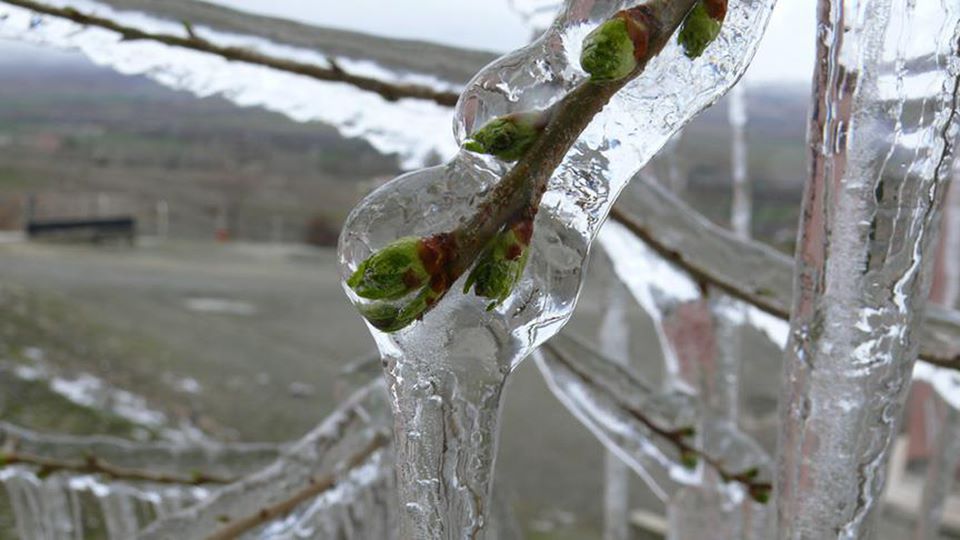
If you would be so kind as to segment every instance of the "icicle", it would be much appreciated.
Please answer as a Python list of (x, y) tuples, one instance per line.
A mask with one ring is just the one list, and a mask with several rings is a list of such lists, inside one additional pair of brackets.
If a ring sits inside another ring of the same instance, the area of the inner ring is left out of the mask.
[(102, 493), (97, 493), (97, 497), (100, 503), (103, 519), (106, 525), (107, 536), (111, 540), (117, 540), (135, 538), (140, 528), (135, 512), (134, 499), (125, 491), (110, 489)]
[[(811, 134), (812, 174), (806, 189), (797, 258), (797, 286), (783, 383), (777, 504), (780, 538), (872, 538), (890, 450), (895, 435), (918, 346), (916, 333), (929, 289), (928, 278), (956, 127), (957, 44), (960, 33), (960, 5), (929, 0), (888, 0), (872, 2), (825, 0), (820, 3), (818, 58)], [(915, 73), (902, 69), (907, 58), (937, 58), (938, 69)]]
[[(629, 536), (629, 476), (627, 467), (615, 453), (607, 450), (604, 457), (604, 540), (627, 540)], [(607, 287), (607, 305), (599, 331), (598, 340), (601, 345), (601, 350), (608, 358), (625, 366), (629, 365), (630, 350), (629, 329), (626, 310), (626, 292), (617, 279), (611, 279)]]
[(741, 238), (747, 239), (751, 238), (752, 202), (751, 186), (748, 175), (747, 145), (745, 135), (745, 129), (747, 118), (745, 81), (741, 80), (728, 94), (728, 116), (731, 129), (731, 169), (733, 190), (731, 214), (731, 229)]

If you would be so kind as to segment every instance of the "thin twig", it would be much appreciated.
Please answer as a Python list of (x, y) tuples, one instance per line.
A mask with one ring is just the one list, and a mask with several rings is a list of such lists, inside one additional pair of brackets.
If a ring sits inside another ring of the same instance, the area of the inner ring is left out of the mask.
[(185, 476), (142, 469), (116, 466), (102, 460), (94, 456), (90, 456), (81, 461), (54, 459), (21, 452), (14, 451), (0, 455), (0, 466), (21, 465), (26, 465), (38, 468), (38, 474), (42, 476), (53, 473), (63, 471), (84, 474), (99, 474), (115, 479), (167, 484), (193, 485), (208, 484), (227, 484), (235, 479), (216, 476), (198, 472)]
[(183, 23), (187, 33), (186, 37), (168, 34), (148, 32), (107, 18), (81, 12), (71, 7), (56, 7), (32, 0), (0, 0), (1, 2), (43, 14), (69, 20), (82, 25), (96, 27), (115, 32), (125, 40), (147, 40), (215, 55), (234, 61), (263, 66), (282, 71), (302, 75), (324, 81), (345, 83), (379, 95), (390, 102), (405, 98), (428, 100), (444, 106), (455, 106), (460, 93), (439, 90), (423, 85), (391, 83), (373, 78), (348, 73), (335, 63), (327, 67), (284, 59), (240, 47), (230, 47), (219, 45), (198, 36), (189, 21)]
[[(238, 537), (253, 528), (288, 514), (301, 504), (336, 486), (338, 481), (337, 471), (322, 477), (310, 477), (307, 486), (285, 499), (275, 504), (262, 508), (255, 513), (231, 522), (208, 537), (207, 540), (229, 540)], [(387, 445), (390, 439), (382, 433), (377, 433), (364, 448), (344, 461), (340, 467), (341, 471), (348, 471), (361, 465), (377, 451)]]
[[(618, 406), (632, 417), (643, 424), (654, 434), (667, 441), (673, 445), (680, 456), (695, 456), (714, 469), (724, 482), (736, 482), (741, 484), (751, 495), (768, 494), (772, 487), (771, 482), (762, 482), (757, 480), (758, 471), (752, 470), (736, 472), (728, 470), (720, 460), (708, 454), (687, 441), (692, 434), (691, 429), (683, 428), (673, 430), (662, 427), (645, 415), (641, 410), (617, 400), (614, 393), (607, 391), (608, 395), (615, 399)], [(561, 350), (549, 341), (541, 347), (551, 354), (574, 374), (588, 385), (603, 389), (603, 385), (579, 367)]]
[[(453, 231), (437, 235), (448, 249), (443, 258), (446, 263), (442, 282), (448, 285), (454, 283), (474, 262), (484, 248), (503, 226), (528, 209), (536, 210), (552, 176), (580, 135), (615, 94), (644, 71), (648, 62), (658, 55), (671, 38), (697, 0), (651, 0), (642, 6), (648, 20), (648, 39), (646, 51), (631, 74), (619, 80), (601, 82), (585, 80), (569, 92), (545, 114), (550, 118), (541, 135), (480, 203), (475, 213)], [(424, 312), (435, 306), (438, 302), (429, 305)]]

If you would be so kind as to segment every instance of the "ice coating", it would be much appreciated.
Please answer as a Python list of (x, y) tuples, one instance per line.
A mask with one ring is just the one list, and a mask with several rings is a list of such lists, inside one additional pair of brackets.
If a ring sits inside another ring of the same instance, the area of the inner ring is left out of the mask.
[[(345, 137), (363, 137), (382, 153), (398, 153), (402, 165), (409, 168), (420, 166), (437, 155), (448, 159), (456, 150), (456, 145), (445, 133), (451, 117), (449, 108), (425, 100), (405, 99), (391, 103), (376, 95), (345, 84), (320, 81), (270, 68), (231, 61), (212, 55), (145, 40), (123, 40), (115, 33), (52, 17), (36, 16), (27, 9), (0, 4), (0, 37), (13, 39), (65, 49), (78, 49), (95, 63), (108, 66), (124, 74), (142, 74), (170, 87), (189, 91), (200, 97), (221, 95), (241, 106), (258, 106), (281, 113), (297, 121), (320, 121), (335, 126)], [(203, 37), (222, 45), (241, 47), (264, 52), (280, 58), (325, 66), (331, 65), (323, 52), (277, 44), (259, 37), (229, 34), (197, 26), (194, 30)], [(47, 1), (50, 5), (71, 7), (85, 13), (94, 13), (147, 31), (186, 37), (186, 30), (179, 21), (167, 20), (144, 13), (116, 10), (105, 4), (91, 0)], [(373, 62), (334, 56), (337, 64), (350, 73), (374, 77), (389, 82), (420, 84), (442, 90), (455, 90), (459, 85), (428, 74), (401, 73), (380, 66)]]
[[(349, 477), (335, 497), (324, 495), (314, 500), (329, 502), (329, 508), (319, 503), (295, 515), (291, 521), (265, 527), (264, 531), (284, 535), (301, 521), (305, 528), (325, 517), (344, 526), (350, 524), (333, 519), (337, 512), (360, 508), (354, 506), (356, 497), (362, 500), (385, 483), (372, 474), (385, 457), (386, 449), (379, 449), (361, 467), (365, 472), (356, 474), (339, 470), (343, 462), (370, 444), (374, 436), (387, 430), (390, 423), (389, 408), (382, 381), (374, 381), (361, 387), (316, 427), (278, 456), (276, 460), (263, 468), (215, 491), (206, 499), (165, 516), (150, 525), (139, 536), (140, 540), (179, 538), (202, 538), (224, 526), (222, 516), (240, 517), (254, 515), (263, 508), (285, 500), (308, 485), (312, 478), (321, 478), (337, 472)], [(372, 515), (376, 512), (370, 507), (364, 507)]]
[[(608, 450), (604, 455), (604, 494), (603, 505), (604, 509), (603, 534), (604, 540), (629, 540), (629, 480), (628, 469), (618, 455)], [(624, 288), (617, 280), (610, 280), (605, 291), (608, 303), (597, 336), (601, 349), (605, 356), (624, 366), (628, 366), (630, 362), (630, 329), (627, 316), (628, 303)]]
[[(764, 469), (769, 470), (769, 459), (764, 451), (739, 429), (740, 375), (742, 362), (758, 360), (745, 358), (741, 340), (741, 327), (752, 323), (747, 305), (712, 288), (705, 303), (712, 320), (714, 345), (699, 360), (699, 375), (695, 382), (704, 412), (700, 428), (704, 447), (709, 452), (724, 455), (723, 447), (733, 441), (752, 448), (762, 458)], [(738, 486), (726, 485), (714, 471), (703, 469), (700, 484), (683, 488), (668, 505), (669, 537), (679, 540), (709, 540), (715, 538), (768, 539), (771, 512), (768, 506), (755, 503)], [(742, 79), (728, 94), (728, 118), (731, 130), (731, 175), (732, 181), (731, 228), (739, 238), (750, 238), (751, 212), (751, 197), (747, 169), (745, 129), (747, 119), (744, 83)]]
[[(700, 297), (700, 292), (693, 280), (657, 255), (638, 238), (617, 223), (609, 223), (601, 232), (599, 240), (612, 263), (614, 272), (652, 319), (667, 363), (667, 388), (677, 388), (696, 393), (699, 398), (698, 442), (706, 453), (732, 465), (737, 462), (735, 456), (750, 456), (751, 463), (769, 476), (770, 459), (758, 444), (741, 432), (737, 425), (739, 397), (739, 374), (741, 358), (737, 342), (739, 325), (751, 324), (744, 305), (719, 293), (712, 293), (705, 303)], [(721, 536), (735, 538), (764, 538), (767, 529), (766, 510), (752, 502), (738, 485), (724, 482), (709, 468), (703, 467), (691, 483), (672, 496), (668, 506), (672, 533), (677, 538), (706, 539), (725, 531)], [(574, 400), (572, 393), (567, 399)]]
[[(535, 347), (556, 333), (568, 319), (576, 303), (589, 246), (616, 197), (632, 175), (690, 118), (720, 97), (745, 70), (761, 36), (774, 1), (752, 0), (732, 5), (719, 39), (698, 60), (690, 62), (673, 41), (595, 118), (554, 173), (537, 215), (526, 270), (511, 296), (490, 312), (484, 299), (461, 294), (458, 282), (422, 320), (390, 335), (371, 329), (382, 353), (395, 414), (402, 535), (426, 538), (456, 538), (482, 535), (494, 462), (501, 388), (510, 372)], [(346, 280), (371, 253), (400, 237), (432, 235), (452, 231), (475, 213), (477, 206), (509, 167), (498, 160), (462, 151), (445, 165), (402, 175), (367, 197), (349, 216), (340, 240), (341, 276)], [(467, 87), (456, 109), (455, 140), (462, 143), (473, 131), (497, 116), (547, 108), (586, 78), (578, 66), (579, 42), (589, 30), (632, 2), (570, 0), (553, 26), (533, 44), (499, 59), (481, 71)], [(351, 300), (362, 302), (347, 288)]]
[(531, 31), (534, 38), (548, 28), (555, 18), (558, 11), (563, 7), (563, 0), (509, 0), (509, 4), (512, 10), (518, 14), (523, 20), (525, 24)]
[(652, 432), (649, 426), (636, 417), (639, 411), (659, 428), (669, 431), (690, 427), (698, 422), (694, 396), (680, 392), (660, 392), (617, 363), (599, 355), (589, 346), (571, 337), (564, 332), (534, 354), (538, 366), (552, 392), (580, 422), (584, 424), (605, 446), (633, 469), (660, 499), (666, 501), (684, 483), (696, 483), (696, 474), (682, 464), (675, 448)]
[[(921, 502), (914, 531), (914, 540), (933, 540), (938, 538), (946, 501), (951, 493), (960, 456), (960, 378), (955, 371), (938, 368), (918, 362), (914, 368), (914, 380), (923, 380), (930, 384), (937, 393), (940, 402), (946, 405), (944, 414), (938, 415), (936, 406), (926, 414), (933, 417), (933, 424), (937, 426), (937, 433), (928, 459)], [(954, 160), (953, 177), (945, 205), (936, 268), (931, 300), (949, 308), (960, 308), (960, 185), (956, 182), (960, 173), (960, 160)]]
[[(918, 348), (917, 333), (929, 290), (933, 251), (957, 130), (955, 123), (959, 67), (956, 47), (960, 36), (960, 5), (932, 0), (862, 2), (834, 0), (821, 3), (817, 69), (811, 128), (811, 177), (806, 188), (797, 257), (797, 284), (783, 380), (777, 506), (781, 539), (820, 538), (863, 538), (873, 536), (890, 448), (898, 430), (902, 407)], [(934, 59), (927, 69), (907, 68), (916, 59)]]

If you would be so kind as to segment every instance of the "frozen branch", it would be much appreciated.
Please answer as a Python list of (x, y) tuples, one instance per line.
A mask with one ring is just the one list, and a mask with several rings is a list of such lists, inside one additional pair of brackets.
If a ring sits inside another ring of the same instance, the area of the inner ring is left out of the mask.
[[(471, 135), (472, 139), (464, 147), (469, 150), (496, 155), (506, 162), (516, 161), (477, 206), (475, 211), (454, 229), (421, 238), (402, 238), (374, 253), (359, 264), (347, 283), (359, 297), (371, 300), (391, 300), (409, 296), (415, 297), (399, 306), (386, 302), (375, 302), (360, 306), (361, 312), (372, 325), (387, 333), (395, 332), (421, 318), (442, 300), (452, 284), (480, 258), (486, 256), (485, 248), (509, 233), (514, 236), (503, 260), (489, 261), (492, 269), (523, 258), (533, 232), (533, 222), (550, 179), (576, 141), (594, 118), (622, 88), (643, 73), (649, 61), (657, 56), (691, 12), (696, 0), (652, 0), (639, 6), (619, 12), (586, 37), (582, 66), (591, 76), (582, 80), (546, 111), (520, 111), (511, 116), (494, 119)], [(487, 261), (481, 260), (467, 281), (468, 290), (476, 275), (481, 276), (474, 291), (495, 301), (488, 310), (508, 296), (521, 271), (495, 281), (483, 267)], [(590, 41), (597, 32), (606, 32), (613, 23), (627, 26), (619, 30), (621, 41), (597, 41), (604, 46), (593, 49)], [(589, 54), (595, 50), (606, 51), (594, 57)], [(605, 61), (616, 57), (616, 65)]]
[(320, 477), (308, 477), (307, 485), (287, 498), (276, 503), (262, 508), (250, 515), (236, 520), (207, 537), (207, 540), (229, 540), (238, 537), (244, 533), (258, 526), (287, 515), (300, 505), (309, 500), (334, 487), (337, 483), (337, 474), (358, 467), (366, 461), (376, 452), (389, 444), (389, 437), (381, 433), (377, 433), (366, 446), (343, 462), (336, 472)]
[(336, 473), (340, 464), (348, 461), (390, 427), (391, 419), (383, 382), (376, 380), (357, 391), (319, 425), (279, 455), (276, 461), (264, 468), (216, 491), (212, 495), (195, 506), (181, 510), (154, 523), (141, 533), (140, 540), (175, 538), (201, 538), (223, 527), (225, 522), (248, 520), (265, 509), (280, 507), (294, 494), (315, 488), (319, 480)]
[[(624, 192), (611, 212), (611, 219), (620, 223), (664, 258), (689, 274), (695, 280), (703, 285), (708, 285), (782, 319), (787, 319), (792, 298), (792, 262), (791, 258), (759, 242), (743, 239), (717, 226), (661, 187), (638, 178)], [(924, 325), (919, 329), (920, 358), (930, 363), (953, 369), (960, 369), (960, 313), (935, 306), (927, 306)]]
[(184, 476), (185, 471), (203, 471), (211, 477), (228, 478), (238, 478), (264, 466), (277, 458), (285, 445), (270, 443), (217, 443), (189, 444), (162, 442), (136, 442), (112, 437), (98, 436), (78, 436), (58, 434), (43, 434), (0, 421), (0, 448), (56, 463), (79, 463), (93, 456), (102, 462), (119, 469), (134, 469), (148, 468), (153, 475)]
[(99, 474), (117, 480), (123, 480), (164, 484), (194, 485), (209, 484), (226, 484), (234, 479), (206, 474), (200, 471), (196, 471), (188, 476), (152, 471), (147, 469), (120, 467), (111, 464), (91, 454), (82, 460), (73, 461), (47, 458), (26, 453), (13, 451), (0, 453), (0, 468), (15, 465), (25, 465), (37, 468), (39, 476), (60, 472), (70, 472), (80, 474)]
[[(781, 318), (788, 316), (792, 287), (789, 258), (760, 244), (738, 241), (714, 227), (692, 209), (648, 183), (634, 182), (637, 189), (632, 197), (628, 190), (612, 211), (610, 217), (626, 226), (663, 256), (689, 273), (696, 279)], [(931, 363), (954, 369), (960, 369), (960, 314), (936, 307), (929, 307), (922, 331), (920, 358)], [(209, 7), (197, 13), (190, 2), (174, 2), (160, 6), (151, 6), (151, 10), (162, 8), (171, 10), (168, 16), (182, 15), (209, 16)], [(212, 17), (211, 21), (223, 24), (220, 20), (241, 20), (237, 24), (241, 30), (251, 25), (262, 31), (264, 21), (246, 21), (251, 15), (230, 13), (230, 17)], [(473, 58), (467, 54), (474, 52), (456, 49), (465, 70), (472, 71), (480, 67), (489, 57)], [(0, 0), (10, 4), (71, 12), (70, 8), (55, 8), (30, 0)], [(288, 72), (298, 63), (277, 59), (267, 67)], [(234, 49), (216, 46), (204, 52), (220, 55)], [(167, 45), (188, 46), (191, 38), (180, 37)], [(917, 69), (928, 70), (933, 60), (922, 57)], [(385, 49), (395, 48), (384, 39), (371, 37)], [(310, 69), (329, 70), (333, 76), (336, 69), (313, 65)], [(912, 69), (920, 60), (907, 60), (905, 68)], [(397, 96), (398, 89), (390, 88), (387, 93)], [(283, 28), (284, 32), (296, 34), (295, 29)], [(387, 82), (377, 81), (377, 85), (395, 86)], [(456, 101), (452, 99), (443, 98), (448, 104)], [(112, 25), (123, 26), (111, 21)]]
[(248, 63), (297, 74), (328, 82), (341, 82), (379, 95), (390, 102), (406, 98), (427, 100), (446, 106), (456, 105), (459, 93), (442, 91), (425, 86), (410, 84), (391, 83), (369, 77), (352, 74), (344, 70), (332, 60), (328, 60), (329, 67), (286, 59), (244, 48), (224, 46), (198, 36), (190, 22), (183, 23), (187, 36), (150, 32), (120, 23), (111, 19), (81, 12), (75, 8), (54, 6), (32, 0), (0, 0), (4, 3), (33, 11), (37, 13), (69, 20), (82, 25), (100, 28), (117, 33), (125, 40), (146, 40), (215, 55), (233, 61)]
[[(640, 408), (623, 400), (618, 392), (612, 390), (603, 381), (603, 377), (590, 371), (589, 364), (581, 360), (578, 355), (568, 354), (565, 350), (564, 343), (583, 343), (568, 332), (560, 339), (555, 339), (542, 346), (543, 350), (548, 353), (594, 392), (605, 396), (630, 417), (642, 424), (654, 435), (671, 445), (685, 465), (692, 467), (700, 460), (712, 468), (724, 482), (735, 482), (741, 484), (752, 497), (761, 502), (767, 502), (772, 486), (769, 482), (759, 480), (760, 471), (756, 469), (737, 471), (729, 470), (722, 460), (708, 454), (690, 442), (695, 434), (693, 427), (667, 428), (655, 421)], [(621, 383), (631, 384), (635, 377), (610, 360), (603, 360), (610, 370), (619, 372)], [(632, 394), (641, 395), (649, 392), (642, 384), (632, 383), (635, 387)], [(595, 352), (596, 357), (603, 356)], [(589, 348), (582, 344), (578, 346)]]
[[(931, 270), (956, 136), (960, 73), (956, 71), (960, 9), (931, 0), (904, 4), (890, 0), (865, 3), (854, 0), (820, 0), (818, 10), (817, 60), (809, 131), (810, 177), (806, 183), (795, 267), (796, 282), (781, 390), (777, 504), (781, 538), (867, 538), (875, 536), (887, 465), (922, 337), (918, 335), (930, 289)], [(908, 51), (952, 57), (940, 70), (924, 76), (899, 69)], [(909, 100), (922, 101), (933, 113), (916, 116), (906, 105)], [(884, 70), (879, 59), (897, 57), (893, 69)], [(913, 21), (936, 21), (937, 32)]]

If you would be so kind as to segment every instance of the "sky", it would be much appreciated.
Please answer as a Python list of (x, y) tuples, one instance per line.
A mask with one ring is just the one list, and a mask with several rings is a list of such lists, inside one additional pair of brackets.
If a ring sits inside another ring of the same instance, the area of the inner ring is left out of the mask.
[[(401, 38), (419, 39), (498, 52), (505, 52), (526, 44), (529, 34), (520, 17), (510, 8), (510, 0), (349, 0), (206, 0), (237, 9), (325, 26), (336, 27)], [(808, 0), (779, 0), (766, 35), (755, 60), (746, 76), (748, 81), (756, 83), (809, 83), (813, 61), (815, 30), (815, 3)], [(0, 41), (0, 62), (26, 58), (39, 62), (66, 62), (71, 57)]]

